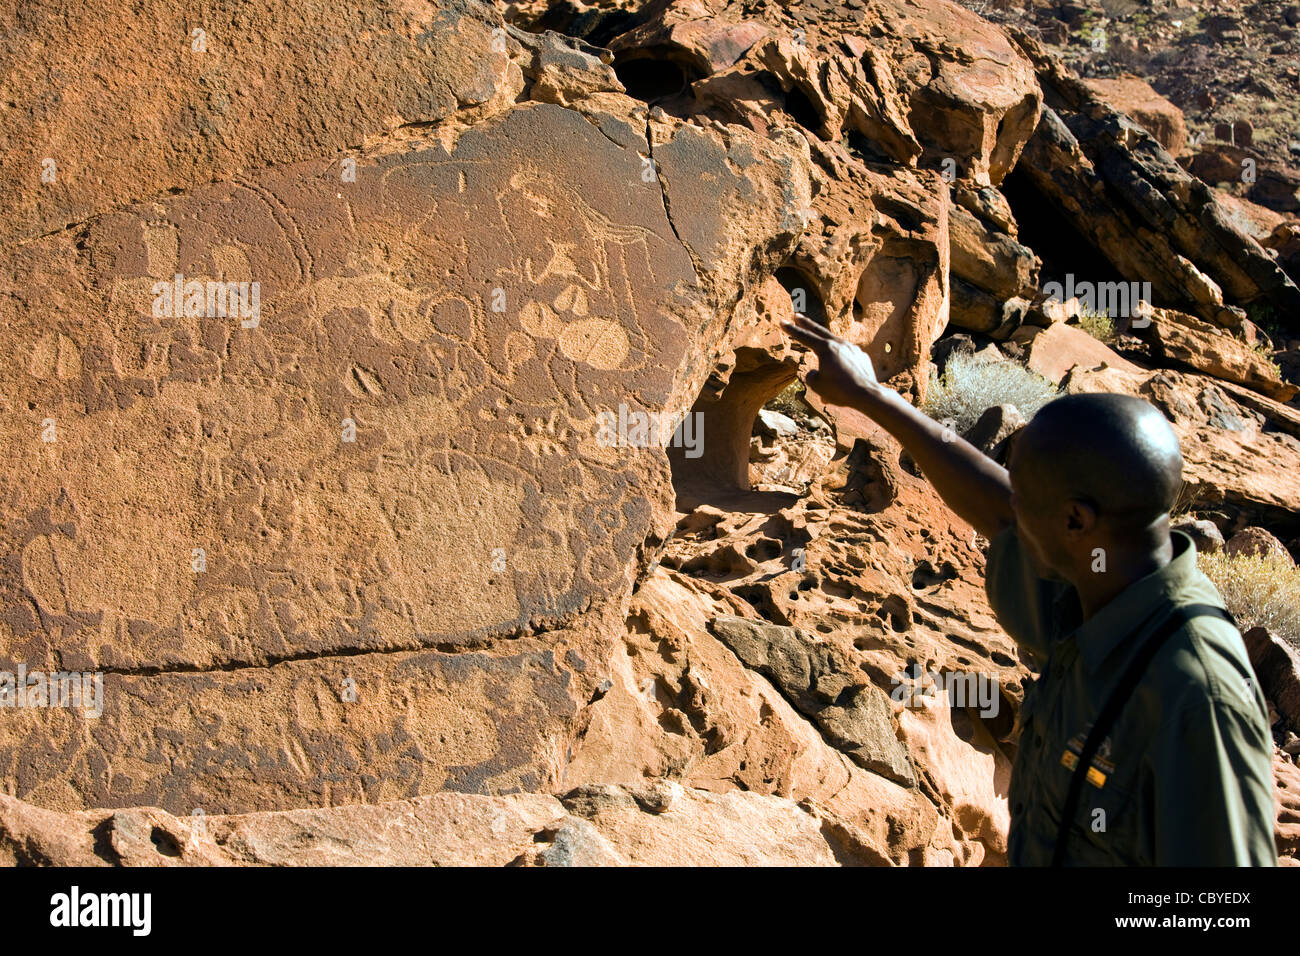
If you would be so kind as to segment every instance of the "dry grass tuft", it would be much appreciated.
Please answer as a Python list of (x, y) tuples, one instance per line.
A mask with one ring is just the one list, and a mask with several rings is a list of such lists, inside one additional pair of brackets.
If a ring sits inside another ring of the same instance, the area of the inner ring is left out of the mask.
[(1197, 555), (1200, 567), (1219, 589), (1229, 610), (1233, 613), (1243, 631), (1255, 626), (1262, 626), (1300, 651), (1300, 571), (1281, 555), (1248, 556), (1244, 555), (1230, 556), (1220, 552)]
[(1058, 388), (1053, 383), (1012, 360), (996, 361), (979, 360), (966, 353), (956, 353), (949, 358), (944, 373), (937, 382), (930, 382), (923, 411), (940, 422), (950, 420), (955, 431), (961, 433), (974, 424), (986, 409), (1001, 404), (1013, 404), (1028, 420), (1044, 405), (1057, 396)]

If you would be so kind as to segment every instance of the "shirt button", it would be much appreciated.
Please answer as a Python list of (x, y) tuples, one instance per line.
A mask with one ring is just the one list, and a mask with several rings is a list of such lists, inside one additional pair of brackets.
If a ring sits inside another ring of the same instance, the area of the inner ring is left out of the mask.
[(1024, 808), (1023, 802), (1017, 802), (1014, 806), (1013, 810), (1015, 814), (1020, 815)]

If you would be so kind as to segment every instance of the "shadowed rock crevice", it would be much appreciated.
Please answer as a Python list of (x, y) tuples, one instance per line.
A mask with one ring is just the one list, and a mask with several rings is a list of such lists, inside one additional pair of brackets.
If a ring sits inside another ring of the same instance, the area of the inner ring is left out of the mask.
[(704, 393), (687, 414), (693, 417), (697, 431), (702, 429), (704, 443), (698, 458), (687, 457), (687, 449), (670, 447), (669, 457), (680, 510), (688, 511), (713, 495), (748, 490), (750, 486), (750, 440), (758, 411), (796, 378), (797, 367), (793, 362), (776, 360), (763, 350), (743, 347), (735, 352), (735, 363), (719, 393)]
[(683, 58), (674, 56), (666, 50), (641, 49), (615, 57), (613, 64), (615, 72), (629, 95), (636, 99), (652, 104), (679, 96), (699, 74), (697, 69)]

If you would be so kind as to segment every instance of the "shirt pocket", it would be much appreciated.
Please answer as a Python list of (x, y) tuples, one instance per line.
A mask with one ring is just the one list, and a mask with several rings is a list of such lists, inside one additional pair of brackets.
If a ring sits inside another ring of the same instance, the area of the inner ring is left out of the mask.
[[(1067, 865), (1098, 866), (1133, 865), (1136, 861), (1138, 822), (1138, 809), (1135, 805), (1133, 782), (1115, 778), (1112, 772), (1100, 789), (1085, 779), (1071, 824), (1066, 853)], [(1065, 778), (1062, 792), (1068, 791), (1070, 771), (1060, 765), (1059, 770)], [(1059, 822), (1059, 808), (1055, 817)]]

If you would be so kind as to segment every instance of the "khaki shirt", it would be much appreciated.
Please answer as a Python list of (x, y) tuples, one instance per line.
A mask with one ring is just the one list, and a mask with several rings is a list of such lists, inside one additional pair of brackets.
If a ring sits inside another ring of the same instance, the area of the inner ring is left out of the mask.
[[(1099, 750), (1082, 792), (1065, 859), (1066, 865), (1275, 865), (1272, 747), (1266, 708), (1239, 632), (1225, 620), (1200, 615), (1172, 634), (1151, 662)], [(1166, 567), (1134, 583), (1085, 623), (1075, 588), (1038, 577), (1012, 526), (997, 534), (988, 553), (986, 591), (995, 615), (1042, 674), (1027, 691), (1019, 719), (1022, 729), (1009, 789), (1011, 818), (1007, 861), (1012, 865), (1049, 865), (1072, 771), (1062, 762), (1070, 742), (1078, 753), (1093, 721), (1134, 653), (1168, 614), (1163, 610), (1152, 620), (1153, 610), (1198, 603), (1224, 606), (1219, 592), (1198, 567), (1192, 538), (1173, 531), (1174, 557)]]

